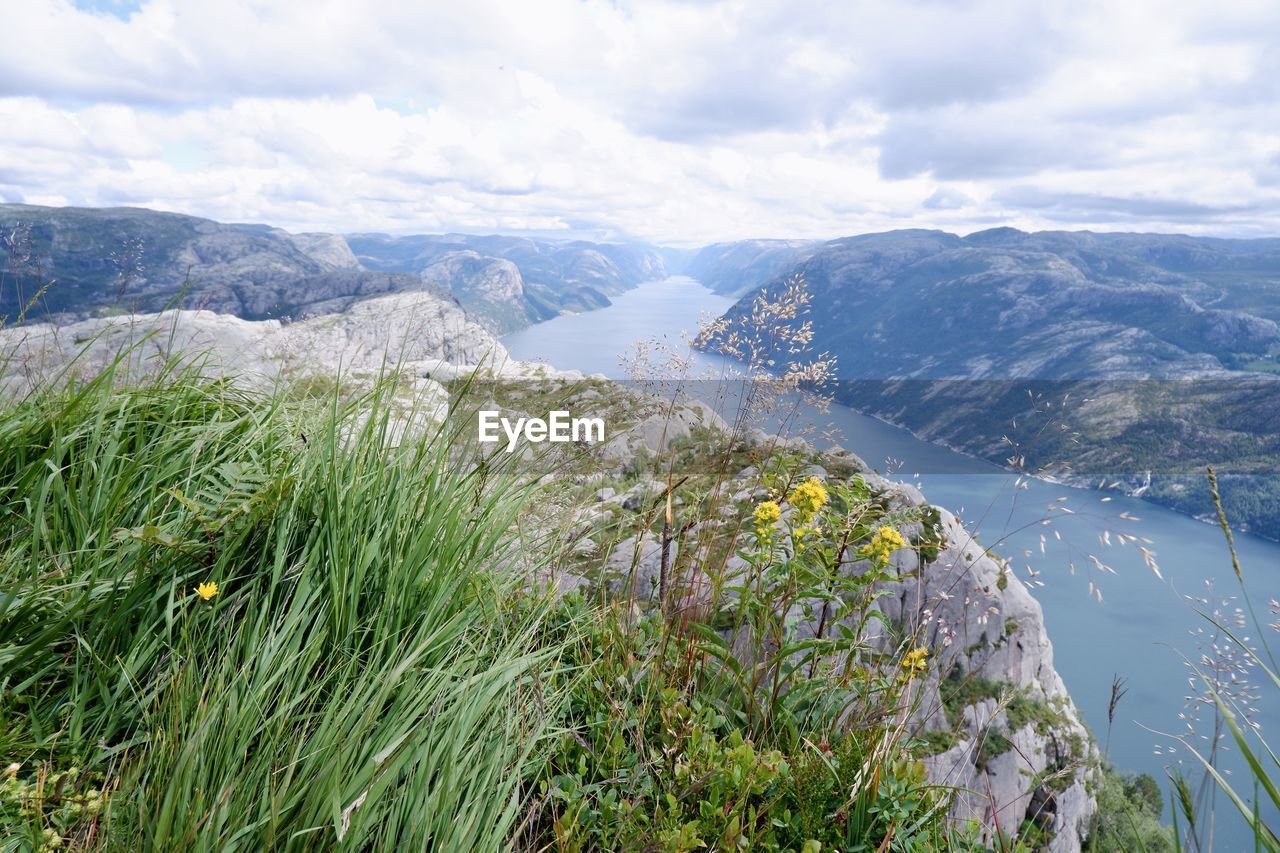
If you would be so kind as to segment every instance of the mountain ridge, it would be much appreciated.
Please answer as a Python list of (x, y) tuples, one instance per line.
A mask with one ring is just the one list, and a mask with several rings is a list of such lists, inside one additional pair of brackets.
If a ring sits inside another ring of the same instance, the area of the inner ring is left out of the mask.
[(1224, 484), (1223, 497), (1232, 522), (1271, 538), (1280, 538), (1280, 441), (1272, 425), (1280, 419), (1280, 239), (1240, 240), (1169, 235), (1026, 232), (1001, 227), (962, 237), (942, 231), (906, 230), (830, 240), (763, 281), (726, 312), (727, 328), (701, 343), (712, 350), (748, 321), (756, 297), (776, 298), (793, 276), (803, 277), (812, 300), (813, 347), (836, 357), (840, 375), (834, 394), (843, 403), (909, 429), (917, 435), (1007, 466), (1082, 485), (1116, 481), (1159, 503), (1198, 516), (1212, 512), (1203, 467), (1215, 464)]
[[(491, 236), (450, 235), (402, 237), (315, 232), (291, 233), (266, 224), (230, 223), (139, 207), (93, 208), (0, 204), (0, 232), (6, 237), (8, 286), (0, 285), (0, 318), (70, 322), (110, 313), (149, 312), (181, 307), (204, 308), (249, 319), (282, 319), (340, 310), (369, 296), (446, 287), (476, 319), (497, 334), (570, 311), (587, 310), (609, 304), (609, 297), (667, 272), (663, 255), (653, 247)], [(438, 263), (447, 253), (471, 251), (485, 260), (472, 270)], [(494, 267), (506, 284), (494, 292)]]

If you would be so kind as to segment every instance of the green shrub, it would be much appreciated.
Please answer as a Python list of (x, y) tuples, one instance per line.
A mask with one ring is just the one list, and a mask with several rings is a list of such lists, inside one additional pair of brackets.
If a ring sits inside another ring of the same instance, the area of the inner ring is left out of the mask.
[(1090, 823), (1085, 851), (1144, 851), (1158, 853), (1175, 850), (1172, 830), (1160, 824), (1163, 802), (1158, 783), (1147, 774), (1121, 774), (1113, 768), (1107, 768), (1096, 795), (1098, 808)]

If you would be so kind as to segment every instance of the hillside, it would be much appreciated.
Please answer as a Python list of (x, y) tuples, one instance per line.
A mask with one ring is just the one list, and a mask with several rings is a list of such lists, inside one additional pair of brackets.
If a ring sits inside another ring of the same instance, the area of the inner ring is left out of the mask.
[(812, 254), (821, 244), (813, 241), (769, 240), (747, 240), (709, 245), (700, 249), (687, 263), (684, 272), (698, 279), (709, 288), (718, 293), (737, 296), (750, 291), (795, 265), (798, 261)]
[(381, 234), (348, 234), (345, 238), (363, 266), (373, 270), (416, 273), (426, 282), (438, 283), (449, 288), (470, 311), (485, 319), (495, 331), (505, 332), (570, 311), (584, 311), (609, 305), (609, 297), (668, 273), (662, 252), (645, 246), (567, 241), (554, 242), (502, 236), (428, 235), (397, 237)]
[[(802, 276), (811, 295), (814, 346), (838, 358), (840, 401), (907, 427), (928, 438), (1006, 465), (1010, 459), (1032, 472), (1083, 483), (1121, 481), (1145, 496), (1195, 515), (1210, 511), (1202, 482), (1203, 466), (1212, 462), (1224, 473), (1224, 495), (1232, 519), (1267, 536), (1280, 536), (1280, 494), (1274, 474), (1280, 465), (1280, 443), (1275, 430), (1280, 408), (1280, 240), (1211, 240), (1183, 236), (1049, 232), (1032, 234), (997, 228), (963, 237), (936, 231), (902, 231), (833, 240), (757, 285), (778, 294), (790, 276)], [(727, 313), (732, 329), (752, 308), (750, 293)]]
[(5, 238), (5, 260), (0, 287), (0, 319), (75, 320), (115, 313), (150, 312), (173, 308), (199, 308), (249, 319), (285, 319), (340, 311), (357, 301), (379, 295), (436, 288), (449, 290), (475, 319), (499, 334), (568, 311), (588, 310), (608, 304), (610, 296), (666, 273), (662, 255), (650, 248), (571, 241), (552, 243), (513, 238), (454, 235), (395, 238), (382, 235), (293, 234), (263, 225), (226, 224), (191, 216), (134, 208), (58, 208), (0, 204), (0, 232)]
[[(662, 832), (667, 850), (730, 842), (759, 849), (798, 849), (811, 838), (831, 847), (892, 838), (934, 849), (987, 850), (999, 825), (1031, 848), (1076, 851), (1091, 828), (1100, 759), (1056, 670), (1040, 607), (1005, 563), (911, 487), (883, 480), (854, 456), (727, 424), (712, 412), (594, 377), (505, 362), (500, 346), (447, 299), (423, 292), (366, 299), (345, 312), (285, 324), (186, 311), (0, 330), (0, 431), (13, 451), (0, 467), (3, 587), (22, 593), (0, 600), (0, 657), (14, 686), (0, 705), (0, 747), (19, 758), (10, 788), (27, 792), (30, 763), (58, 774), (60, 795), (40, 802), (41, 828), (70, 843), (108, 825), (115, 842), (167, 847), (195, 834), (213, 847), (237, 837), (268, 846), (275, 833), (307, 832), (329, 844), (351, 833), (376, 850), (402, 844), (622, 849)], [(474, 443), (474, 406), (521, 416), (560, 407), (607, 416), (608, 441), (492, 453)], [(145, 695), (100, 691), (78, 680), (66, 662), (84, 655), (110, 683), (141, 684)], [(433, 797), (469, 821), (408, 821), (403, 807)], [(272, 804), (246, 788), (213, 803), (201, 794), (247, 778), (276, 779)], [(59, 708), (70, 704), (84, 723), (56, 740), (41, 735)], [(76, 488), (28, 489), (52, 470)], [(867, 787), (855, 780), (871, 767), (884, 783)], [(367, 743), (376, 761), (342, 747)], [(0, 799), (0, 830), (15, 818)], [(33, 512), (47, 533), (31, 536)], [(280, 663), (257, 660), (279, 647)]]

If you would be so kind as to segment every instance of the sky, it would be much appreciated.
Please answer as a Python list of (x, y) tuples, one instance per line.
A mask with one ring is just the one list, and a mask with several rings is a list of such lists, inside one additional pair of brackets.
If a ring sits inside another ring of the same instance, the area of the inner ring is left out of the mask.
[(1280, 236), (1280, 3), (996, 0), (904, 2), (643, 2), (580, 0), (404, 2), (373, 0), (145, 0), (0, 0), (0, 201), (55, 205), (142, 206), (235, 221), (265, 222), (292, 230), (519, 233), (643, 240), (680, 247), (751, 237), (827, 238), (906, 226), (966, 232), (993, 227), (1181, 232), (1230, 236)]

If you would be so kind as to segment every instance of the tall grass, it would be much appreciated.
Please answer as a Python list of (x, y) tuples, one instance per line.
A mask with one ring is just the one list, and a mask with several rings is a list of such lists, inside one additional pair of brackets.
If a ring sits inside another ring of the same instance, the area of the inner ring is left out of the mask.
[[(1181, 772), (1171, 772), (1174, 803), (1173, 817), (1179, 850), (1212, 850), (1215, 807), (1211, 792), (1220, 791), (1245, 820), (1253, 836), (1255, 851), (1280, 851), (1280, 836), (1273, 817), (1280, 811), (1280, 761), (1272, 742), (1253, 720), (1251, 710), (1240, 685), (1247, 682), (1248, 670), (1255, 669), (1263, 672), (1262, 688), (1280, 691), (1280, 670), (1269, 635), (1280, 628), (1275, 622), (1265, 626), (1256, 614), (1221, 497), (1216, 474), (1211, 466), (1206, 471), (1211, 498), (1226, 541), (1231, 563), (1249, 617), (1246, 621), (1242, 614), (1237, 625), (1228, 624), (1216, 614), (1197, 609), (1200, 616), (1215, 629), (1226, 652), (1244, 663), (1233, 670), (1226, 681), (1209, 666), (1213, 661), (1185, 659), (1204, 701), (1216, 713), (1213, 737), (1207, 749), (1187, 736), (1176, 738), (1204, 772), (1199, 794), (1193, 793), (1191, 782)], [(1220, 766), (1219, 744), (1227, 735), (1245, 763), (1245, 772), (1234, 782)], [(1256, 633), (1251, 637), (1245, 632), (1250, 625)]]
[[(465, 464), (465, 437), (445, 431), (396, 442), (403, 411), (388, 381), (350, 401), (307, 407), (246, 397), (232, 386), (171, 365), (145, 384), (119, 388), (112, 370), (81, 386), (43, 391), (0, 409), (0, 761), (9, 767), (0, 823), (6, 849), (62, 843), (119, 849), (494, 849), (502, 845), (520, 817), (526, 779), (558, 712), (538, 675), (559, 653), (540, 630), (542, 609), (520, 593), (522, 581), (508, 570), (513, 522), (526, 494), (502, 467)], [(206, 601), (194, 590), (215, 582), (219, 593)]]

